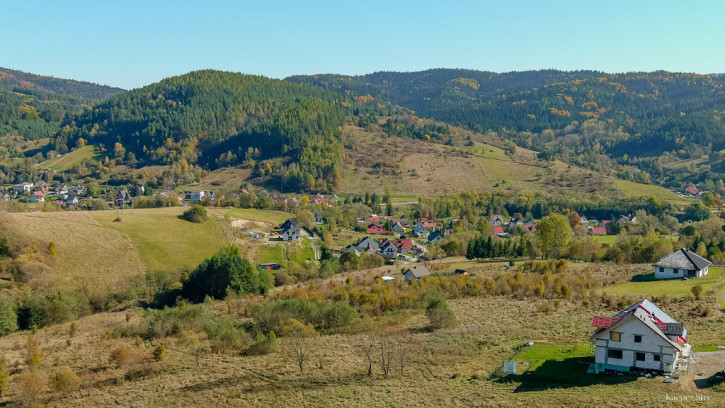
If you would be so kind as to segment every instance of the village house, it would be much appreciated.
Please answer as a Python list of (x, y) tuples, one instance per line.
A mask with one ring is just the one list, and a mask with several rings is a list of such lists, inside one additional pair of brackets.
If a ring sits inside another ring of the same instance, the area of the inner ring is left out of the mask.
[(711, 262), (690, 251), (685, 248), (681, 248), (666, 256), (653, 265), (654, 269), (654, 279), (694, 278), (699, 278), (708, 274)]
[(591, 337), (595, 347), (595, 361), (593, 369), (595, 373), (607, 371), (655, 371), (669, 373), (675, 371), (681, 359), (689, 357), (690, 347), (687, 343), (687, 333), (682, 324), (677, 322), (648, 300), (644, 300), (611, 317), (594, 317), (592, 323), (597, 329)]
[(385, 240), (387, 241), (381, 246), (380, 251), (381, 255), (385, 258), (394, 258), (398, 256), (398, 251), (396, 246), (390, 241)]
[(417, 223), (414, 228), (413, 231), (413, 235), (418, 238), (421, 239), (427, 238), (430, 233), (429, 229), (424, 227), (419, 223)]
[(405, 232), (405, 229), (399, 221), (395, 221), (397, 222), (394, 222), (391, 228), (395, 233), (401, 234)]
[(324, 223), (323, 222), (323, 216), (322, 212), (317, 211), (313, 211), (312, 213), (315, 218), (315, 223), (320, 224)]
[(428, 244), (431, 245), (437, 244), (442, 238), (442, 237), (439, 233), (435, 232), (431, 232), (428, 236)]
[(38, 202), (44, 202), (45, 200), (45, 195), (42, 191), (38, 190), (39, 191), (34, 191), (30, 198), (30, 201), (33, 202), (37, 203)]
[(44, 193), (49, 191), (50, 187), (51, 186), (47, 183), (43, 181), (39, 181), (34, 183), (34, 187), (41, 190)]
[(73, 206), (77, 205), (79, 201), (77, 197), (78, 196), (71, 195), (67, 197), (67, 198), (65, 201), (67, 205)]
[(392, 223), (398, 223), (405, 229), (407, 229), (411, 227), (411, 222), (406, 218), (402, 218), (398, 219), (394, 219), (393, 218)]
[(365, 251), (368, 247), (372, 247), (377, 252), (380, 248), (380, 242), (370, 237), (365, 237), (358, 240), (358, 242), (353, 246), (356, 248), (360, 251)]
[(490, 215), (490, 220), (493, 225), (500, 225), (504, 224), (505, 221), (502, 215), (492, 215), (491, 217)]
[(399, 239), (395, 241), (393, 241), (393, 243), (397, 249), (400, 254), (412, 254), (413, 252), (413, 243), (411, 239)]
[(0, 195), (0, 200), (7, 201), (9, 201), (11, 198), (10, 194), (7, 192), (1, 192)]
[(594, 236), (598, 236), (607, 235), (607, 229), (604, 227), (589, 227), (589, 235)]
[(390, 234), (390, 232), (386, 230), (385, 229), (383, 225), (379, 224), (369, 224), (366, 231), (368, 234), (377, 235), (381, 235)]
[(205, 195), (205, 192), (203, 191), (192, 191), (191, 193), (190, 200), (194, 202), (201, 202)]
[(288, 219), (282, 224), (281, 228), (280, 237), (282, 241), (294, 241), (299, 240), (300, 227), (297, 225), (296, 221)]
[(124, 204), (126, 200), (126, 195), (127, 195), (125, 190), (119, 190), (115, 196), (115, 202), (117, 207), (122, 207)]
[(700, 190), (696, 187), (694, 186), (690, 186), (684, 189), (687, 193), (688, 193), (692, 195), (696, 195)]
[(430, 271), (423, 265), (417, 265), (412, 267), (405, 271), (404, 276), (405, 281), (408, 282), (411, 280), (417, 281), (424, 277), (431, 275)]
[(16, 184), (12, 186), (12, 191), (22, 194), (25, 192), (29, 192), (33, 189), (33, 184), (31, 183), (24, 182), (22, 183)]

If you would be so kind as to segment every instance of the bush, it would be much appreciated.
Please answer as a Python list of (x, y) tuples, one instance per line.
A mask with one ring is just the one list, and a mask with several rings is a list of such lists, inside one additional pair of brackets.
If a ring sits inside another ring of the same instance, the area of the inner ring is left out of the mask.
[(44, 392), (47, 386), (45, 378), (38, 373), (32, 372), (27, 372), (21, 374), (16, 377), (15, 382), (17, 389), (18, 398), (27, 406), (36, 406), (42, 392)]
[(11, 298), (7, 296), (0, 296), (0, 337), (10, 334), (18, 330), (17, 320), (18, 320), (15, 301)]
[(279, 332), (284, 322), (290, 319), (297, 320), (305, 324), (311, 324), (318, 329), (334, 329), (344, 327), (359, 319), (359, 313), (346, 302), (320, 302), (304, 299), (289, 299), (274, 302), (257, 304), (252, 310), (252, 315), (259, 330), (264, 332), (275, 331)]
[(207, 209), (201, 205), (195, 204), (188, 210), (183, 213), (181, 217), (186, 220), (191, 222), (198, 223), (202, 223), (208, 220)]
[(65, 393), (70, 395), (74, 392), (80, 389), (81, 382), (79, 377), (71, 369), (67, 367), (63, 367), (52, 377), (51, 382), (52, 389), (57, 392), (61, 393)]
[(429, 289), (424, 295), (428, 302), (426, 309), (426, 315), (428, 318), (433, 329), (437, 329), (449, 327), (453, 327), (457, 324), (455, 315), (448, 307), (443, 297), (437, 290)]
[(700, 299), (701, 295), (704, 290), (702, 286), (700, 284), (696, 284), (698, 285), (694, 285), (691, 289), (691, 293), (692, 292), (696, 299)]
[(183, 283), (182, 295), (189, 300), (198, 302), (209, 296), (216, 299), (222, 299), (230, 293), (240, 294), (249, 293), (264, 293), (268, 288), (268, 279), (260, 279), (258, 271), (254, 269), (248, 261), (240, 256), (237, 246), (232, 246), (217, 253), (211, 258), (205, 260), (192, 272), (187, 281)]
[(253, 342), (251, 336), (240, 327), (236, 326), (232, 318), (225, 317), (209, 322), (204, 329), (208, 336), (211, 346), (212, 352), (217, 352), (225, 350), (246, 350)]
[(119, 346), (112, 351), (110, 356), (110, 360), (119, 368), (123, 367), (131, 361), (132, 354), (128, 347), (124, 346)]
[(152, 354), (154, 359), (154, 360), (158, 362), (163, 360), (165, 357), (165, 353), (166, 349), (164, 345), (160, 344), (154, 349)]
[(9, 385), (10, 375), (7, 369), (7, 363), (5, 359), (0, 359), (0, 397), (3, 397), (5, 394)]

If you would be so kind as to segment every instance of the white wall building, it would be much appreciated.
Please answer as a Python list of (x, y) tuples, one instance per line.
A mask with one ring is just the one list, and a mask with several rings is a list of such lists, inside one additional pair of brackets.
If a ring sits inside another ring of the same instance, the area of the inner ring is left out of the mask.
[(682, 248), (664, 257), (654, 264), (654, 279), (696, 278), (700, 278), (708, 274), (711, 262), (684, 248)]
[(591, 338), (595, 346), (595, 359), (594, 372), (602, 372), (607, 370), (618, 371), (638, 371), (643, 370), (670, 373), (675, 370), (680, 359), (689, 356), (690, 348), (686, 339), (687, 333), (682, 324), (677, 322), (647, 300), (643, 300), (613, 317), (594, 317), (592, 324), (598, 328)]

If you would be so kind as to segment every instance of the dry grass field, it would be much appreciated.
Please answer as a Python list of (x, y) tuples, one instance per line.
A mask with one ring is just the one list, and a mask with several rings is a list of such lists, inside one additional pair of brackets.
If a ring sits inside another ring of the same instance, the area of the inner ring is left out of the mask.
[[(538, 160), (535, 152), (519, 147), (514, 155), (509, 156), (499, 147), (492, 144), (497, 142), (489, 135), (483, 135), (454, 128), (456, 146), (449, 146), (407, 138), (385, 136), (380, 130), (369, 130), (347, 125), (344, 129), (345, 158), (343, 168), (343, 193), (355, 194), (370, 192), (383, 193), (388, 187), (397, 196), (431, 196), (467, 190), (481, 191), (501, 188), (521, 192), (547, 191), (553, 193), (582, 194), (621, 195), (611, 179), (595, 172), (562, 163)], [(476, 141), (474, 146), (465, 146), (465, 135)]]
[(56, 244), (58, 253), (51, 270), (45, 269), (43, 273), (33, 277), (31, 285), (39, 289), (62, 288), (69, 289), (85, 286), (102, 289), (116, 287), (119, 282), (145, 271), (145, 266), (131, 240), (127, 235), (103, 225), (87, 212), (57, 212), (49, 213), (38, 212), (34, 213), (6, 213), (17, 227), (31, 236)]
[[(284, 401), (285, 406), (348, 406), (359, 407), (382, 406), (535, 406), (544, 407), (577, 406), (660, 406), (659, 396), (665, 393), (690, 395), (696, 392), (710, 397), (712, 401), (697, 406), (721, 406), (725, 401), (722, 393), (708, 388), (696, 389), (684, 381), (663, 385), (661, 377), (620, 379), (604, 376), (587, 378), (587, 384), (549, 383), (541, 384), (526, 378), (500, 378), (492, 376), (506, 359), (514, 358), (522, 369), (530, 367), (535, 376), (541, 362), (514, 350), (525, 341), (555, 345), (587, 344), (591, 314), (608, 312), (583, 308), (576, 304), (564, 302), (559, 309), (548, 314), (538, 312), (531, 302), (500, 297), (469, 299), (449, 302), (460, 322), (457, 328), (427, 332), (424, 315), (416, 314), (396, 318), (397, 324), (410, 330), (409, 360), (401, 377), (397, 366), (387, 377), (374, 365), (372, 377), (367, 375), (358, 335), (343, 333), (318, 337), (305, 372), (298, 371), (288, 342), (283, 338), (278, 350), (266, 356), (243, 356), (233, 353), (203, 354), (198, 367), (187, 346), (172, 338), (161, 340), (167, 346), (167, 358), (159, 363), (151, 358), (152, 344), (137, 344), (130, 338), (109, 338), (104, 334), (127, 320), (125, 313), (106, 313), (85, 318), (78, 322), (79, 334), (70, 339), (68, 323), (40, 330), (34, 337), (44, 357), (38, 370), (43, 376), (51, 376), (62, 367), (69, 367), (80, 376), (82, 389), (70, 396), (48, 390), (41, 394), (42, 401), (54, 406), (272, 406)], [(25, 369), (23, 362), (28, 332), (0, 338), (0, 353), (17, 370)], [(119, 367), (110, 361), (110, 351), (123, 345), (131, 351), (130, 361)], [(558, 361), (571, 372), (559, 372), (574, 378), (585, 376), (586, 365), (567, 364), (566, 353)], [(13, 401), (19, 396), (12, 385), (6, 400)], [(132, 323), (140, 318), (133, 312), (129, 318)]]

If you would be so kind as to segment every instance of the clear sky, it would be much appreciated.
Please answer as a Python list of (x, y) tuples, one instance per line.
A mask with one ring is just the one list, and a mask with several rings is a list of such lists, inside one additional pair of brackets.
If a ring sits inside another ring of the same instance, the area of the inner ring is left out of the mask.
[(611, 72), (666, 70), (704, 73), (725, 72), (725, 1), (664, 0), (590, 1), (583, 0), (419, 1), (395, 0), (340, 1), (208, 0), (84, 0), (3, 0), (0, 4), (0, 66), (41, 74), (132, 88), (155, 82), (165, 77), (207, 67), (280, 78), (294, 74), (332, 73), (361, 74), (384, 70), (413, 71), (439, 67), (476, 69), (500, 72), (550, 68), (569, 70), (590, 69)]

